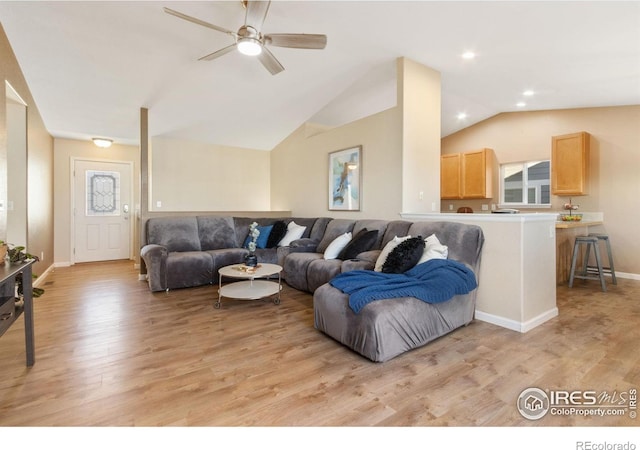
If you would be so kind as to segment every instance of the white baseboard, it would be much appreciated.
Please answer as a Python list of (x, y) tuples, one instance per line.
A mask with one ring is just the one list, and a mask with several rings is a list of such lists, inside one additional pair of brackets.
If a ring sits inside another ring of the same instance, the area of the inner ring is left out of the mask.
[(32, 286), (35, 287), (41, 287), (41, 285), (45, 282), (46, 278), (54, 269), (54, 265), (50, 265), (42, 274), (36, 274), (38, 275), (36, 279), (33, 282)]
[[(616, 271), (616, 277), (619, 278), (635, 280), (640, 280), (640, 274), (636, 274), (630, 273), (620, 272)], [(609, 273), (604, 275), (609, 275), (610, 277)]]
[(72, 265), (71, 262), (55, 262), (54, 265), (54, 267), (70, 267)]
[(518, 332), (525, 333), (545, 322), (559, 315), (557, 307), (549, 310), (526, 322), (521, 322), (503, 317), (483, 312), (476, 309), (475, 314), (476, 319), (506, 328)]
[(147, 275), (145, 274), (139, 274), (138, 276), (138, 280), (141, 281), (147, 281)]

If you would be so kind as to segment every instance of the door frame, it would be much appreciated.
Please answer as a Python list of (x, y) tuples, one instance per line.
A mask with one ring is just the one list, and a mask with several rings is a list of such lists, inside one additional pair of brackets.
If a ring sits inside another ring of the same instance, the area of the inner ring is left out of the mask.
[(134, 188), (133, 182), (134, 180), (134, 161), (117, 160), (102, 158), (81, 157), (71, 156), (70, 159), (70, 246), (70, 264), (75, 265), (75, 243), (76, 217), (74, 213), (76, 209), (75, 186), (75, 170), (76, 162), (81, 161), (93, 163), (112, 163), (128, 165), (130, 169), (129, 181), (130, 185), (128, 204), (132, 206), (130, 208), (129, 231), (129, 260), (134, 260), (134, 224), (132, 219), (135, 215), (133, 210)]

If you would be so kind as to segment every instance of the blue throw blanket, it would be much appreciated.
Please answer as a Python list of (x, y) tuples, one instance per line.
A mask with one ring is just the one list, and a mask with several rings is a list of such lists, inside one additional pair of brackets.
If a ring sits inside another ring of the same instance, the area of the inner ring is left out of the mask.
[(404, 297), (414, 297), (428, 303), (436, 303), (443, 302), (457, 295), (466, 294), (477, 287), (475, 276), (472, 270), (463, 264), (453, 260), (443, 259), (432, 259), (416, 266), (402, 274), (390, 274), (366, 270), (356, 270), (339, 274), (330, 281), (331, 285), (349, 295), (349, 305), (356, 314), (370, 302), (377, 300)]

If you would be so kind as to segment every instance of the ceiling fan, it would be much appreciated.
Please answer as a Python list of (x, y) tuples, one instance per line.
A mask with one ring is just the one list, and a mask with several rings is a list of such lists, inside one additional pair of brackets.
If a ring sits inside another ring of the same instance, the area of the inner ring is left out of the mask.
[(274, 34), (262, 35), (261, 29), (267, 14), (271, 1), (259, 1), (243, 0), (242, 2), (246, 9), (245, 22), (236, 33), (224, 28), (199, 19), (165, 7), (164, 11), (169, 14), (188, 21), (229, 35), (234, 38), (235, 43), (200, 58), (199, 60), (212, 60), (224, 55), (236, 49), (241, 53), (257, 57), (262, 64), (274, 76), (285, 69), (268, 49), (267, 45), (271, 46), (304, 49), (324, 49), (327, 42), (327, 35), (317, 34)]

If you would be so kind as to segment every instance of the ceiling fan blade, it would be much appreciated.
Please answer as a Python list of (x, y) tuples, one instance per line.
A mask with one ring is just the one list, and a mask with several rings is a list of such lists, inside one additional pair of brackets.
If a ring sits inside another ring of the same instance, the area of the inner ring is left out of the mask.
[(273, 75), (277, 74), (284, 70), (284, 68), (271, 52), (267, 48), (263, 46), (262, 51), (257, 57), (267, 70)]
[(190, 22), (209, 28), (213, 29), (220, 32), (228, 34), (235, 37), (235, 33), (229, 30), (201, 20), (187, 15), (171, 9), (164, 6), (164, 11), (168, 14), (172, 15)]
[(252, 1), (250, 0), (246, 2), (246, 8), (245, 25), (250, 26), (259, 31), (263, 24), (271, 2), (269, 1)]
[(199, 58), (199, 61), (207, 61), (215, 59), (228, 53), (234, 50), (236, 46), (235, 42), (234, 44), (228, 46), (212, 53)]
[(317, 34), (269, 34), (264, 37), (265, 43), (269, 44), (273, 46), (282, 47), (308, 49), (323, 49), (326, 47), (327, 39), (327, 35)]

